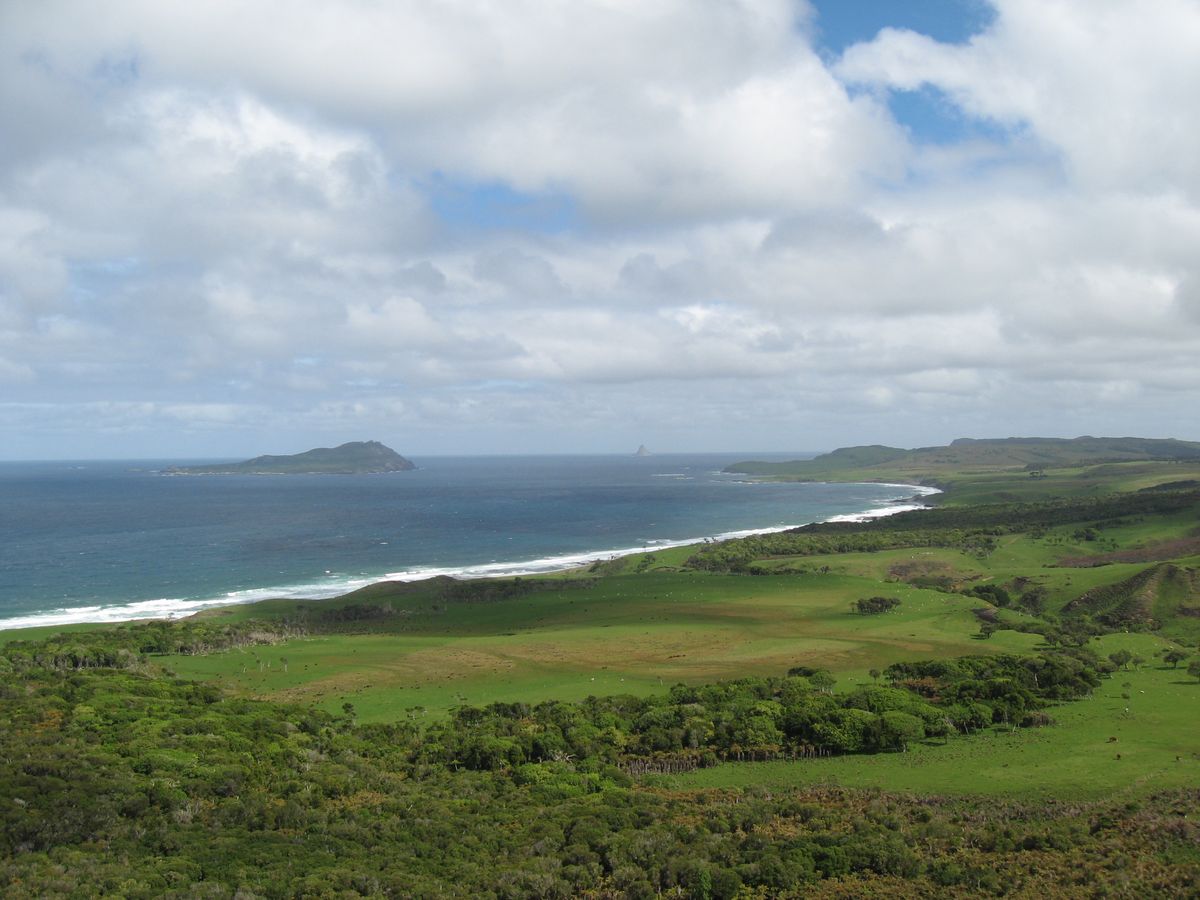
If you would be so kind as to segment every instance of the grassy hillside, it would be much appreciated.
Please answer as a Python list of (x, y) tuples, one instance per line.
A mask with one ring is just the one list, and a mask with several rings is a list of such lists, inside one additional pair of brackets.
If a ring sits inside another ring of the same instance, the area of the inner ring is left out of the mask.
[[(850, 610), (854, 601), (875, 591), (872, 578), (839, 574), (750, 578), (683, 571), (649, 571), (558, 583), (498, 600), (444, 597), (439, 591), (415, 592), (407, 587), (377, 589), (370, 598), (396, 612), (374, 623), (348, 623), (347, 632), (313, 635), (264, 650), (197, 656), (169, 656), (162, 661), (182, 677), (210, 679), (255, 696), (301, 701), (333, 710), (350, 701), (364, 720), (396, 720), (416, 706), (422, 716), (444, 716), (455, 706), (507, 700), (580, 699), (591, 694), (661, 692), (676, 682), (697, 683), (747, 674), (776, 674), (800, 663), (864, 678), (867, 669), (906, 659), (964, 654), (980, 650), (972, 598), (900, 586), (892, 590), (905, 601), (895, 613), (867, 623)], [(984, 648), (987, 653), (1027, 649), (1037, 642), (1033, 636), (1008, 631)]]

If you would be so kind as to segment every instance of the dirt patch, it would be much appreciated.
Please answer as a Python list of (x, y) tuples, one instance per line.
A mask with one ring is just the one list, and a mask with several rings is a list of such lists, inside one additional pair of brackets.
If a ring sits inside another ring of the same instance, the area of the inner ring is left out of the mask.
[(888, 571), (889, 575), (901, 580), (907, 580), (913, 577), (946, 574), (953, 571), (947, 563), (939, 561), (917, 561), (892, 564)]
[(888, 571), (889, 580), (900, 581), (919, 588), (955, 592), (965, 580), (969, 580), (947, 563), (931, 560), (900, 563), (892, 565)]

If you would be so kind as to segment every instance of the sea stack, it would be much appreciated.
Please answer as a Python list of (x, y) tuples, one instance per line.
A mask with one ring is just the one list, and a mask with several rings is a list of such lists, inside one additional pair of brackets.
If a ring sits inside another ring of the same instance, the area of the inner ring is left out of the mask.
[(644, 444), (638, 446), (635, 456), (640, 457), (646, 457), (650, 455), (650, 453)]

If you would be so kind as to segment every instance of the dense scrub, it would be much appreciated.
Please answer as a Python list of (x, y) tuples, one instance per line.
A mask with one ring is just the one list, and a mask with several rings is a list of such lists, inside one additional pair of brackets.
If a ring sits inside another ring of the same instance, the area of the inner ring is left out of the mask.
[(306, 624), (295, 620), (253, 621), (234, 623), (217, 623), (197, 618), (178, 622), (162, 620), (101, 630), (64, 632), (45, 639), (28, 641), (16, 640), (0, 646), (0, 672), (46, 669), (64, 671), (103, 668), (129, 669), (144, 666), (148, 655), (173, 654), (203, 654), (231, 649), (276, 644), (308, 633)]
[(0, 711), (0, 888), (6, 896), (232, 896), (358, 895), (519, 897), (632, 896), (730, 897), (744, 886), (775, 896), (837, 884), (839, 890), (1004, 891), (1109, 886), (1138, 893), (1187, 892), (1198, 886), (1196, 795), (1164, 795), (1139, 806), (1105, 804), (1014, 806), (835, 790), (668, 793), (640, 786), (627, 775), (630, 761), (700, 753), (731, 757), (817, 746), (832, 752), (896, 751), (908, 740), (1019, 720), (1050, 702), (1088, 693), (1107, 666), (1085, 651), (895, 665), (881, 674), (888, 683), (836, 696), (819, 672), (673, 688), (665, 697), (594, 697), (580, 703), (505, 704), (461, 709), (449, 720), (423, 729), (414, 723), (357, 726), (349, 704), (339, 716), (302, 707), (232, 698), (214, 686), (174, 679), (142, 663), (121, 668), (133, 640), (179, 629), (182, 642), (214, 638), (190, 624), (122, 629), (109, 667), (95, 638), (88, 665), (79, 665), (53, 641), (6, 647)]
[(814, 523), (795, 531), (810, 534), (833, 534), (857, 531), (907, 531), (917, 529), (945, 529), (1000, 528), (1005, 532), (1021, 532), (1034, 528), (1046, 528), (1081, 522), (1103, 522), (1132, 517), (1173, 514), (1200, 506), (1200, 490), (1139, 493), (1116, 493), (1096, 497), (1051, 499), (1026, 502), (985, 504), (915, 510), (865, 522), (840, 522)]
[[(995, 549), (997, 535), (1003, 533), (995, 529), (971, 529), (871, 530), (863, 523), (860, 530), (849, 529), (830, 533), (812, 533), (803, 530), (762, 534), (704, 545), (685, 562), (688, 568), (706, 571), (756, 573), (755, 561), (775, 557), (801, 557), (848, 553), (860, 553), (913, 548), (952, 548), (977, 556), (986, 556)], [(763, 568), (764, 573), (779, 571)]]
[(834, 694), (828, 673), (780, 678), (750, 678), (698, 686), (676, 685), (666, 696), (589, 698), (581, 703), (548, 702), (536, 705), (496, 703), (484, 708), (460, 707), (449, 721), (430, 728), (416, 752), (420, 760), (473, 769), (501, 769), (554, 760), (620, 765), (631, 758), (691, 756), (702, 764), (720, 759), (754, 759), (905, 750), (911, 741), (973, 731), (993, 725), (1039, 722), (1030, 715), (1053, 701), (1073, 699), (1089, 694), (1112, 665), (1079, 648), (1026, 658), (1013, 656), (968, 657), (950, 661), (891, 665), (882, 674), (890, 684), (866, 687), (844, 694)]
[(916, 548), (948, 548), (983, 557), (994, 551), (998, 536), (1078, 523), (1109, 524), (1138, 517), (1171, 514), (1200, 507), (1200, 491), (1118, 494), (1095, 498), (1071, 499), (915, 510), (865, 522), (817, 523), (784, 532), (756, 535), (702, 546), (685, 564), (691, 568), (710, 571), (754, 571), (754, 561), (775, 557), (797, 557)]

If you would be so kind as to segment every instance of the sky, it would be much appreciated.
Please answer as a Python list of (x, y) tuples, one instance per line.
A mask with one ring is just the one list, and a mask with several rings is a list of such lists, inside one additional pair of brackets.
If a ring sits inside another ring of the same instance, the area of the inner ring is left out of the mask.
[(818, 451), (851, 444), (933, 445), (959, 437), (1129, 435), (1200, 440), (1200, 0), (396, 0), (107, 0), (0, 1), (0, 459), (239, 457), (377, 438), (405, 455), (657, 451)]

